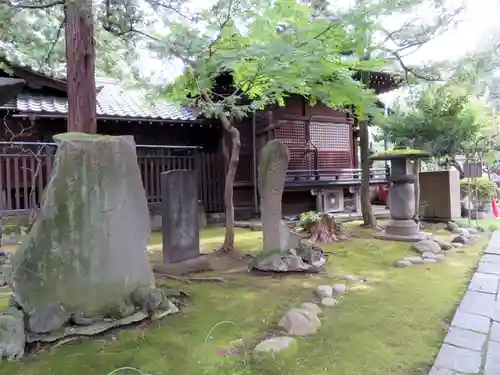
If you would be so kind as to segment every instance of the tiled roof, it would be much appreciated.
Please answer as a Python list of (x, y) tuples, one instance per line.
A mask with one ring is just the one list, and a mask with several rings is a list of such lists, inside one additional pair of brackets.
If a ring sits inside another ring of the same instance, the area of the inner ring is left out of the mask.
[[(192, 120), (196, 120), (198, 116), (196, 110), (180, 106), (164, 100), (155, 99), (154, 103), (145, 99), (145, 97), (140, 91), (126, 90), (114, 84), (105, 84), (97, 95), (97, 113), (98, 117), (110, 117), (138, 119), (181, 120), (187, 121)], [(66, 114), (68, 110), (68, 105), (67, 98), (40, 94), (25, 91), (0, 108), (11, 109), (26, 112), (45, 114)]]

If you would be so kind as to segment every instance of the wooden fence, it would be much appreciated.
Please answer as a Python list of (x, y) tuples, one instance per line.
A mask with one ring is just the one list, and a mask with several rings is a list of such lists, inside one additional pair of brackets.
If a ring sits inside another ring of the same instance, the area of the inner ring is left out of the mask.
[[(203, 203), (206, 212), (223, 212), (223, 170), (219, 169), (220, 164), (216, 154), (209, 154), (193, 147), (171, 146), (155, 146), (137, 145), (137, 152), (138, 163), (147, 197), (149, 203), (161, 203), (160, 173), (170, 170), (180, 169), (199, 170), (199, 198)], [(7, 144), (0, 148), (0, 191), (3, 196), (5, 214), (23, 213), (31, 210), (39, 205), (44, 189), (50, 178), (57, 145), (52, 143), (16, 142)]]

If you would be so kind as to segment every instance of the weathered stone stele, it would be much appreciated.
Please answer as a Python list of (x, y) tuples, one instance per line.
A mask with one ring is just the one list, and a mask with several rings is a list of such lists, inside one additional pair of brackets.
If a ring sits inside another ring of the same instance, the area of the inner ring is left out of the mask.
[(165, 172), (161, 174), (162, 197), (162, 220), (163, 242), (163, 259), (165, 264), (180, 262), (196, 258), (200, 256), (199, 222), (198, 211), (198, 195), (197, 172), (189, 170), (174, 170)]
[(117, 310), (134, 312), (135, 308), (128, 309), (123, 306), (131, 306), (130, 298), (135, 289), (154, 285), (154, 280), (146, 249), (149, 232), (149, 217), (146, 198), (137, 162), (135, 144), (132, 136), (106, 136), (75, 133), (67, 133), (54, 136), (58, 146), (51, 178), (45, 190), (41, 207), (27, 240), (13, 258), (11, 280), (12, 288), (15, 298), (27, 314), (50, 303), (60, 303), (68, 314), (78, 314), (90, 317), (97, 316), (112, 316)]
[(287, 148), (283, 143), (278, 140), (272, 140), (265, 145), (261, 151), (259, 166), (259, 191), (261, 199), (261, 214), (263, 226), (263, 247), (264, 251), (281, 249), (279, 250), (285, 250), (288, 244), (283, 243), (286, 236), (284, 236), (282, 222), (282, 202), (281, 202), (289, 159), (289, 153)]
[(290, 229), (282, 222), (282, 198), (286, 177), (286, 172), (288, 167), (289, 155), (287, 147), (278, 140), (272, 140), (265, 145), (261, 152), (259, 167), (259, 185), (263, 238), (263, 252), (257, 255), (251, 263), (252, 268), (267, 272), (319, 272), (326, 261), (322, 250), (311, 245), (301, 242), (301, 236)]

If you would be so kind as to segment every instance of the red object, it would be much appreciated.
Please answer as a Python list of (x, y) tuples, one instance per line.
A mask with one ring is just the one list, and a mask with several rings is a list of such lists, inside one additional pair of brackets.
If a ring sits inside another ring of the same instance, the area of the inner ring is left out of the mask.
[(384, 185), (380, 185), (379, 188), (379, 200), (383, 202), (386, 202), (388, 193), (388, 187)]
[(498, 208), (496, 204), (496, 201), (494, 200), (492, 200), (492, 205), (493, 213), (495, 217), (499, 217), (499, 213)]

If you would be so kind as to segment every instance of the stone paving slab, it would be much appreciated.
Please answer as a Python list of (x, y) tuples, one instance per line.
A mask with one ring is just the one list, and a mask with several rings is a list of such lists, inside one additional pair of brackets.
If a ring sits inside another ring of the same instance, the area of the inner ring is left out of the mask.
[(470, 313), (485, 316), (491, 318), (495, 309), (495, 295), (491, 294), (468, 290), (459, 306), (459, 310)]
[(497, 295), (497, 300), (495, 304), (494, 312), (491, 318), (492, 321), (495, 321), (500, 322), (500, 299), (498, 293)]
[(500, 246), (496, 246), (494, 247), (489, 247), (485, 249), (484, 253), (487, 254), (500, 255)]
[(490, 328), (490, 319), (486, 317), (479, 315), (467, 313), (462, 311), (458, 310), (455, 315), (452, 321), (451, 325), (460, 328), (483, 333), (488, 333)]
[(484, 371), (483, 375), (496, 375), (500, 374), (500, 343), (492, 341), (490, 341), (488, 345)]
[(484, 252), (486, 254), (495, 254), (500, 255), (500, 232), (495, 231), (492, 235), (489, 242), (487, 247)]
[(428, 375), (461, 375), (451, 370), (434, 366), (431, 370)]
[(463, 329), (456, 327), (450, 327), (447, 335), (445, 339), (445, 343), (449, 344), (454, 346), (477, 351), (481, 351), (488, 337), (484, 334), (475, 332), (468, 330)]
[(494, 263), (500, 264), (500, 255), (490, 254), (484, 254), (481, 259), (481, 262), (485, 262)]
[(449, 329), (446, 337), (429, 375), (500, 375), (500, 231), (495, 231), (492, 236), (479, 264), (477, 272), (473, 275), (467, 291), (456, 312)]
[(483, 273), (488, 274), (500, 275), (500, 265), (499, 263), (481, 262), (483, 261), (479, 262), (478, 271), (479, 272)]
[(446, 369), (451, 369), (460, 372), (470, 374), (475, 374), (479, 373), (482, 362), (482, 353), (479, 351), (475, 351), (467, 349), (461, 348), (446, 344), (443, 344), (437, 357), (435, 365)]
[[(477, 291), (485, 293), (497, 294), (498, 290), (498, 286), (499, 278), (497, 275), (488, 274), (476, 272), (473, 276), (468, 289), (470, 290)], [(500, 267), (500, 264), (497, 265)]]
[(500, 323), (495, 321), (492, 323), (491, 330), (489, 335), (489, 339), (492, 341), (499, 342), (500, 344)]

